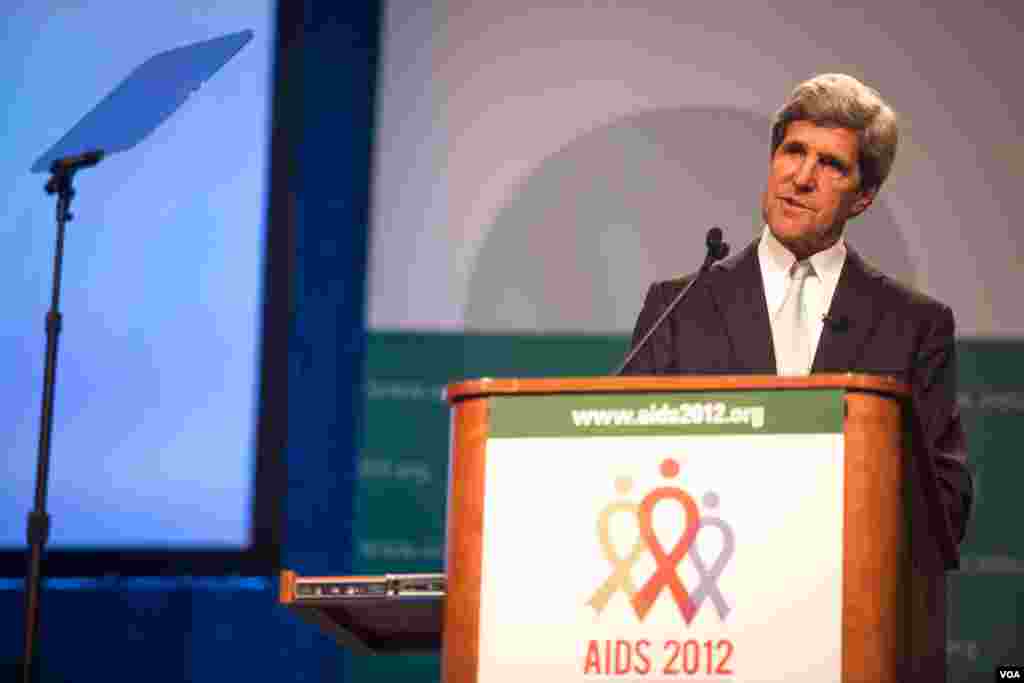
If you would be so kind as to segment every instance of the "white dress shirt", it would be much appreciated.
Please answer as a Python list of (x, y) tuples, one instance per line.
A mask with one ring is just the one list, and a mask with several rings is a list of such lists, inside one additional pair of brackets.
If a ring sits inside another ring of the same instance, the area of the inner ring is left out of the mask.
[[(824, 324), (823, 319), (828, 313), (847, 254), (845, 243), (842, 237), (832, 247), (812, 255), (809, 259), (815, 273), (807, 278), (805, 284), (805, 299), (810, 327), (810, 341), (816, 353)], [(758, 256), (769, 317), (775, 334), (775, 318), (783, 303), (788, 285), (788, 273), (797, 259), (772, 233), (766, 224), (758, 248)]]

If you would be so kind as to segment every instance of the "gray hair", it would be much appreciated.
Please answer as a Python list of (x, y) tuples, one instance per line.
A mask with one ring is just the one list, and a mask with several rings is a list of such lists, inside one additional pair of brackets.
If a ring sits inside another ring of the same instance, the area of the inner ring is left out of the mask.
[(862, 182), (861, 189), (874, 190), (880, 188), (890, 172), (894, 160), (898, 139), (898, 132), (895, 112), (882, 100), (878, 92), (850, 76), (842, 74), (821, 74), (801, 83), (794, 89), (788, 101), (776, 115), (772, 127), (771, 152), (773, 156), (784, 138), (788, 124), (795, 121), (806, 120), (821, 126), (847, 128), (857, 132), (859, 143), (859, 166)]

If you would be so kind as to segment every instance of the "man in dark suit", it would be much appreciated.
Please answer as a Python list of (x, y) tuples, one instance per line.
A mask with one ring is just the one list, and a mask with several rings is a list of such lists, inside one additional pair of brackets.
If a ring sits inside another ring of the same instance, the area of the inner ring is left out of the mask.
[[(626, 374), (799, 374), (835, 372), (860, 372), (895, 376), (910, 384), (919, 437), (933, 461), (939, 490), (956, 543), (963, 539), (972, 498), (972, 484), (966, 465), (966, 442), (956, 402), (956, 377), (953, 315), (949, 307), (890, 279), (867, 264), (843, 239), (845, 223), (868, 209), (892, 166), (898, 137), (895, 115), (877, 93), (850, 76), (827, 73), (800, 84), (773, 122), (769, 178), (761, 201), (765, 226), (762, 236), (735, 256), (707, 271), (625, 368)], [(651, 285), (635, 328), (632, 347), (637, 344), (693, 275)]]

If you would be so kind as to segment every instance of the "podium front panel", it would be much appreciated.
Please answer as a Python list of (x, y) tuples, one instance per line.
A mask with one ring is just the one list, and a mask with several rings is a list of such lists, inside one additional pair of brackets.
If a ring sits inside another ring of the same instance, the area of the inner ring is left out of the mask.
[(487, 397), (487, 432), (482, 455), (483, 503), (480, 520), (479, 593), (475, 682), (486, 683), (538, 680), (579, 681), (616, 680), (841, 681), (843, 668), (844, 540), (844, 391), (837, 389), (760, 391), (519, 395)]

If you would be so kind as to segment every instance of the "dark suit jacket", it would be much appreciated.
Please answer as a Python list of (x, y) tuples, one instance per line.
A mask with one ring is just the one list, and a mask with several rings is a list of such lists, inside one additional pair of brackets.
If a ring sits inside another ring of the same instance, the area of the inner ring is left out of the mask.
[[(956, 543), (963, 539), (972, 498), (971, 478), (966, 467), (966, 441), (956, 402), (956, 375), (953, 316), (949, 307), (895, 282), (865, 263), (853, 249), (849, 248), (829, 312), (830, 323), (824, 327), (812, 367), (814, 373), (856, 372), (894, 376), (910, 384), (918, 437), (933, 459), (938, 488)], [(625, 370), (625, 374), (776, 374), (770, 323), (755, 242), (741, 252), (709, 270), (659, 328)], [(651, 285), (636, 325), (631, 348), (635, 346), (679, 292), (694, 275)]]

